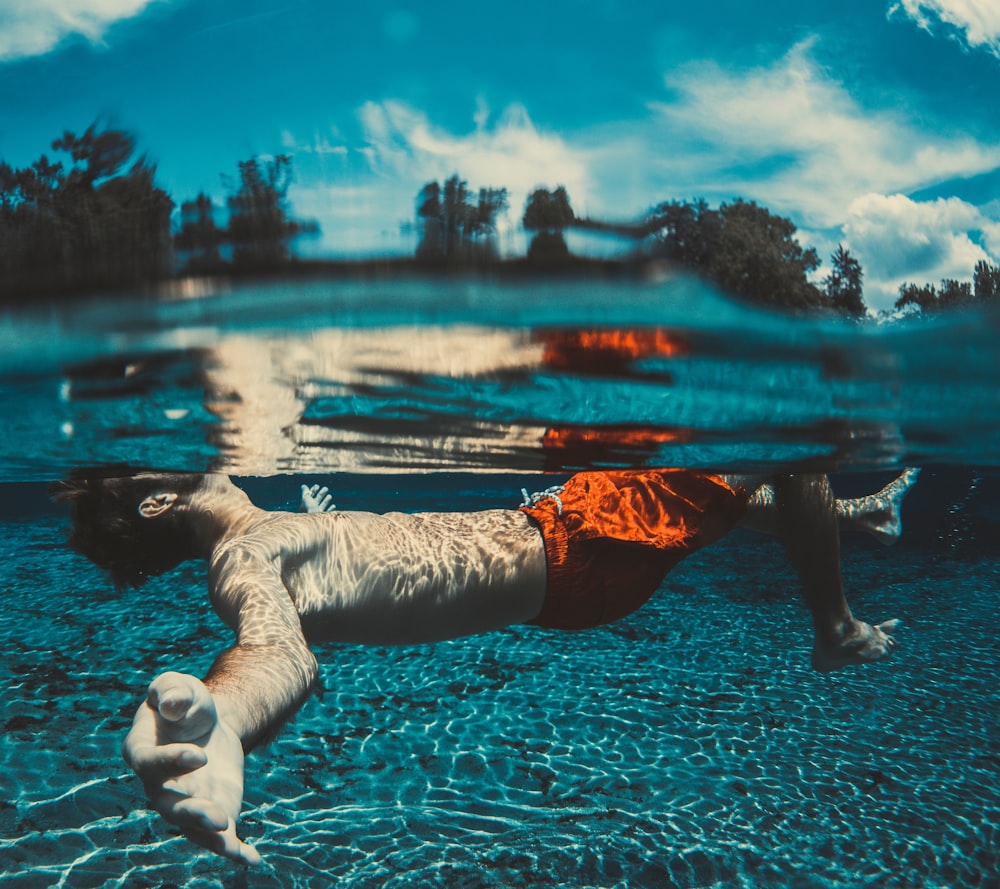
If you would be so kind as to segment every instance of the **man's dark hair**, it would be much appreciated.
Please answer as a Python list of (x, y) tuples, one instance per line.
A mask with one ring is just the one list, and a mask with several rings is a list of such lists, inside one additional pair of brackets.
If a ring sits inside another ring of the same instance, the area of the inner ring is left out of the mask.
[(53, 484), (49, 491), (57, 502), (70, 504), (72, 508), (72, 531), (68, 542), (70, 547), (110, 573), (111, 579), (119, 589), (142, 586), (149, 577), (161, 574), (196, 555), (192, 530), (174, 508), (155, 518), (142, 518), (138, 507), (147, 496), (170, 491), (182, 495), (194, 492), (203, 482), (204, 476), (198, 473), (164, 473), (105, 469), (101, 471), (77, 470), (67, 479)]

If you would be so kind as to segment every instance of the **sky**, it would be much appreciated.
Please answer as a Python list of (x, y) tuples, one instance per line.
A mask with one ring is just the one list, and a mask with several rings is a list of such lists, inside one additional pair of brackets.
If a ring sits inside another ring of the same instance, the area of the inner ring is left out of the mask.
[(416, 196), (422, 184), (458, 173), (472, 188), (505, 186), (511, 195), (500, 246), (515, 253), (526, 244), (518, 223), (533, 188), (565, 186), (577, 215), (616, 220), (637, 219), (661, 201), (704, 199), (713, 205), (740, 197), (756, 201), (797, 224), (801, 241), (827, 259), (841, 242), (863, 263), (867, 304), (876, 309), (891, 306), (901, 283), (969, 279), (978, 260), (1000, 261), (1000, 13), (997, 0), (786, 0), (752, 3), (741, 0), (617, 0), (487, 3), (306, 0), (0, 0), (0, 158), (18, 167), (33, 163), (67, 129), (78, 133), (95, 121), (129, 130), (157, 169), (157, 181), (179, 203), (205, 191), (221, 208), (240, 159), (289, 154), (296, 177), (289, 193), (295, 216), (317, 219), (323, 234), (307, 249), (326, 256), (356, 256), (412, 250)]

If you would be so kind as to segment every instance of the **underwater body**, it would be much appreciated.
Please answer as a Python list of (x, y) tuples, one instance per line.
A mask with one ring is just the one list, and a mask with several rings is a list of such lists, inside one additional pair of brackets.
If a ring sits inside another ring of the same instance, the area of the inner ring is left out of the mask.
[[(1000, 397), (1000, 314), (984, 311), (878, 324), (788, 317), (731, 303), (694, 281), (490, 283), (442, 280), (264, 283), (218, 291), (192, 282), (167, 296), (13, 311), (0, 318), (1, 431), (0, 492), (4, 731), (0, 759), (0, 887), (227, 886), (931, 887), (1000, 886), (1000, 735), (997, 731)], [(922, 471), (904, 506), (902, 539), (892, 548), (845, 533), (841, 551), (848, 599), (860, 619), (901, 618), (900, 649), (886, 662), (822, 676), (809, 668), (810, 622), (780, 542), (741, 530), (683, 562), (641, 610), (612, 625), (571, 635), (527, 626), (435, 645), (389, 648), (319, 645), (320, 687), (275, 741), (248, 757), (242, 833), (264, 856), (264, 865), (247, 872), (193, 846), (145, 808), (141, 787), (120, 759), (120, 744), (148, 682), (166, 668), (202, 675), (231, 636), (207, 602), (204, 566), (191, 563), (126, 594), (65, 545), (68, 518), (47, 499), (47, 485), (79, 467), (116, 465), (226, 472), (263, 508), (297, 509), (300, 483), (329, 484), (339, 509), (420, 511), (508, 507), (582, 469), (682, 466), (724, 471), (825, 471), (842, 497), (873, 491), (909, 465)]]

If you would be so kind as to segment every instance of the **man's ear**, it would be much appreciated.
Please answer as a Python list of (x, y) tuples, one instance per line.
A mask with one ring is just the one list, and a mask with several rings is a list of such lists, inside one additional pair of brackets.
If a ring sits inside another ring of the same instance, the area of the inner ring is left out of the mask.
[(138, 511), (141, 517), (149, 519), (157, 517), (170, 510), (178, 498), (179, 494), (170, 492), (165, 492), (148, 496), (139, 504)]

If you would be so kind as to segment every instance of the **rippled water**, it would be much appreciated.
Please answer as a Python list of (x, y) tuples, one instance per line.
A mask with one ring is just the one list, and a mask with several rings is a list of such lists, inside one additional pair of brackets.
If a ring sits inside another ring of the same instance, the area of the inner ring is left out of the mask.
[(994, 466), (1000, 449), (1000, 352), (995, 348), (1000, 314), (955, 315), (937, 321), (858, 326), (848, 322), (792, 320), (727, 302), (697, 284), (681, 282), (512, 285), (421, 281), (386, 284), (315, 283), (249, 287), (213, 296), (87, 304), (0, 318), (0, 406), (4, 415), (0, 479), (48, 479), (80, 464), (120, 462), (257, 475), (298, 472), (470, 469), (481, 471), (573, 469), (588, 465), (782, 466), (803, 457), (846, 470), (931, 462)]
[[(996, 317), (987, 315), (862, 329), (832, 322), (790, 321), (726, 303), (692, 284), (496, 286), (416, 282), (405, 284), (263, 286), (205, 298), (83, 307), (6, 317), (0, 324), (3, 426), (0, 471), (0, 619), (3, 740), (0, 744), (0, 887), (229, 886), (931, 887), (998, 887), (1000, 806), (996, 687), (998, 542)], [(776, 466), (794, 458), (835, 470), (843, 494), (874, 488), (904, 464), (926, 467), (906, 506), (903, 540), (893, 549), (845, 535), (845, 576), (852, 604), (863, 618), (903, 617), (902, 648), (889, 663), (823, 677), (808, 668), (809, 622), (779, 544), (740, 531), (679, 567), (647, 607), (611, 627), (570, 635), (524, 627), (439, 645), (402, 649), (320, 646), (322, 689), (274, 743), (249, 759), (244, 832), (265, 857), (264, 868), (245, 872), (191, 847), (142, 808), (141, 790), (117, 757), (120, 743), (146, 682), (166, 667), (202, 673), (229, 637), (206, 603), (203, 568), (191, 564), (123, 596), (63, 545), (66, 518), (46, 501), (44, 483), (77, 466), (115, 462), (231, 472), (262, 507), (292, 507), (300, 480), (331, 480), (340, 508), (421, 510), (515, 506), (521, 487), (545, 487), (545, 473), (608, 465)]]

